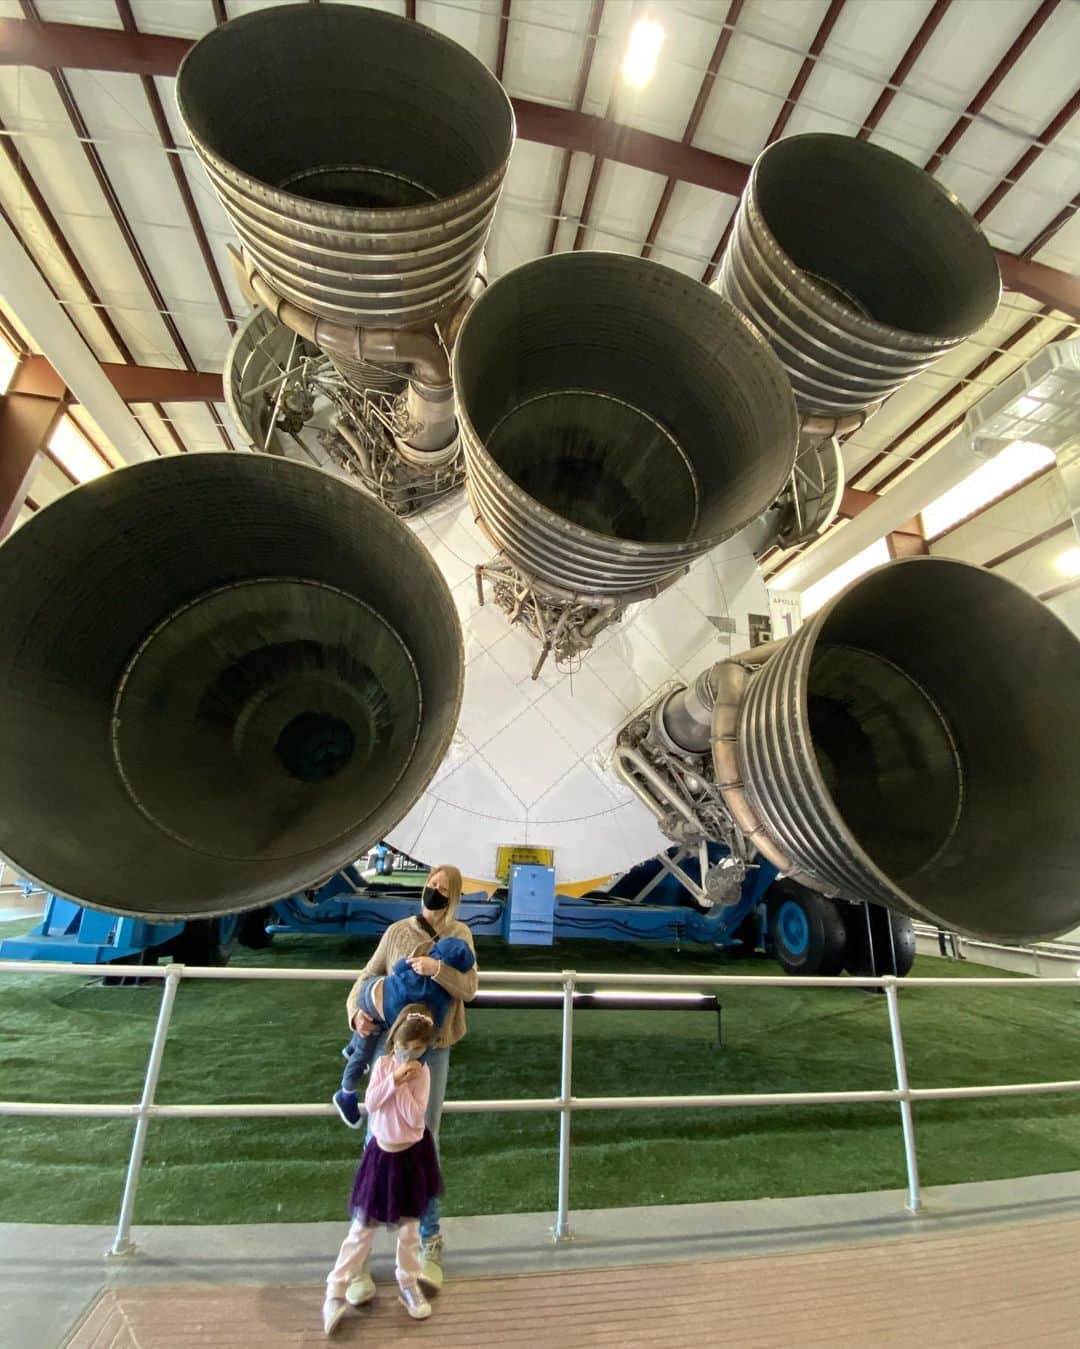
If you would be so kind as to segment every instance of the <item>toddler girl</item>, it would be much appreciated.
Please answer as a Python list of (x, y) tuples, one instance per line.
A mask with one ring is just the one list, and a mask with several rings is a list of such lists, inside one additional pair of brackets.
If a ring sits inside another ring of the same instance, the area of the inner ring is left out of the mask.
[(436, 1037), (435, 1019), (427, 1005), (413, 1002), (400, 1012), (387, 1035), (385, 1052), (374, 1062), (365, 1098), (371, 1132), (355, 1178), (350, 1203), (352, 1222), (328, 1279), (323, 1311), (324, 1332), (329, 1336), (336, 1330), (348, 1307), (344, 1292), (368, 1260), (377, 1225), (397, 1226), (396, 1274), (400, 1299), (410, 1317), (423, 1320), (431, 1315), (431, 1307), (417, 1286), (421, 1265), (419, 1219), (433, 1195), (441, 1193), (442, 1181), (434, 1142), (424, 1123), (430, 1090), (430, 1070), (419, 1061)]

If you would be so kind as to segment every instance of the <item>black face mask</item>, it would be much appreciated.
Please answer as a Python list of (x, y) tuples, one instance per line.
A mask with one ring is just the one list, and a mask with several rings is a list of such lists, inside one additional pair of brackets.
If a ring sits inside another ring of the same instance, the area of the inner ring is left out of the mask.
[(422, 905), (429, 911), (434, 912), (443, 910), (447, 908), (449, 901), (447, 896), (430, 886), (425, 886), (422, 895)]

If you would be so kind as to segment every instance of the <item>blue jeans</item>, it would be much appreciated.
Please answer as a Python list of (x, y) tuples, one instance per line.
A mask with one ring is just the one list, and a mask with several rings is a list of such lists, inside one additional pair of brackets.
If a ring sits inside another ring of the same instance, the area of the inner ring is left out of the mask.
[(347, 1058), (341, 1081), (341, 1089), (348, 1092), (355, 1092), (373, 1062), (387, 1029), (372, 997), (372, 988), (378, 976), (365, 981), (360, 990), (359, 1008), (379, 1025), (379, 1031), (369, 1036), (363, 1036), (354, 1031), (345, 1050)]
[[(431, 1048), (420, 1060), (429, 1067), (431, 1079), (430, 1096), (425, 1118), (425, 1124), (435, 1143), (437, 1154), (439, 1150), (439, 1131), (447, 1083), (450, 1057), (450, 1048)], [(440, 1206), (438, 1196), (433, 1196), (420, 1217), (419, 1226), (421, 1240), (426, 1241), (440, 1233)], [(381, 1052), (386, 1032), (382, 1030), (377, 1037), (376, 1052)], [(365, 1144), (371, 1137), (369, 1122), (365, 1140)]]

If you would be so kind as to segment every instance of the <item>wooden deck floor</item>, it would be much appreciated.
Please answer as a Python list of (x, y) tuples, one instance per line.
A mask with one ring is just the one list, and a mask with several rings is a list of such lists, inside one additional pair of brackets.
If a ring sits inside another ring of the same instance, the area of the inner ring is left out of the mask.
[[(348, 1315), (332, 1343), (378, 1349), (438, 1345), (442, 1349), (576, 1349), (581, 1345), (623, 1349), (687, 1349), (714, 1345), (742, 1349), (806, 1346), (904, 1346), (908, 1349), (1080, 1346), (1080, 1219), (1059, 1219), (783, 1254), (581, 1272), (456, 1280), (446, 1287), (429, 1322), (410, 1322), (388, 1285), (373, 1306)], [(71, 1349), (280, 1349), (325, 1344), (320, 1324), (321, 1287), (146, 1285), (110, 1289), (101, 1295), (67, 1343)]]

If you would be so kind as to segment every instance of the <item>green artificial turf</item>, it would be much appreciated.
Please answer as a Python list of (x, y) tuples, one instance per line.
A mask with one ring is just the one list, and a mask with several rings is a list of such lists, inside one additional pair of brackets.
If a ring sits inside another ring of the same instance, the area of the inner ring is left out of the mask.
[[(904, 1187), (905, 1177), (897, 1108), (886, 1105), (595, 1112), (574, 1115), (571, 1204), (576, 1208), (707, 1201)], [(893, 1071), (884, 998), (853, 989), (809, 990), (794, 980), (780, 988), (737, 987), (723, 991), (724, 1049), (715, 1051), (715, 1019), (701, 1013), (582, 1011), (575, 1018), (574, 1091), (581, 1096), (825, 1090), (892, 1087)], [(137, 1222), (199, 1223), (341, 1219), (361, 1137), (327, 1120), (168, 1120), (151, 1123), (136, 1210)], [(162, 1102), (327, 1101), (340, 1075), (345, 984), (298, 982), (194, 982), (181, 985), (157, 1098)], [(0, 976), (0, 1099), (137, 1101), (160, 996), (159, 986), (105, 987), (68, 977)], [(913, 1086), (1080, 1079), (1080, 989), (1031, 988), (994, 991), (936, 989), (901, 993), (903, 1027)], [(89, 1223), (115, 1220), (132, 1128), (127, 1122), (0, 1116), (0, 1220)], [(1080, 1097), (1043, 1096), (924, 1104), (915, 1108), (918, 1155), (924, 1185), (1080, 1169)], [(445, 1116), (442, 1142), (449, 1214), (550, 1210), (554, 1207), (556, 1116), (526, 1113)], [(449, 1099), (554, 1096), (558, 1091), (560, 1016), (555, 1011), (470, 1012), (468, 1037), (453, 1052)], [(481, 968), (776, 974), (771, 960), (722, 960), (705, 950), (575, 942), (548, 949), (511, 948), (484, 938), (478, 943)], [(263, 952), (238, 951), (235, 965), (360, 967), (373, 943), (356, 938), (285, 937)], [(913, 973), (991, 975), (992, 971), (921, 957)], [(0, 924), (0, 938), (28, 926)]]

